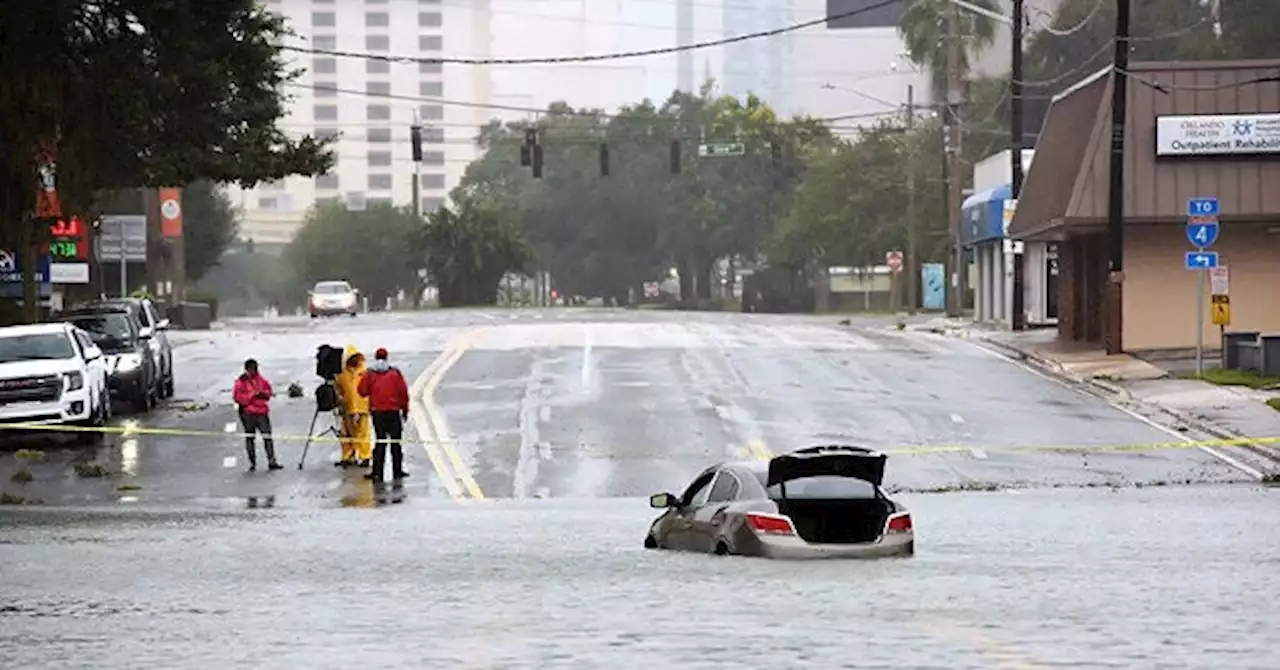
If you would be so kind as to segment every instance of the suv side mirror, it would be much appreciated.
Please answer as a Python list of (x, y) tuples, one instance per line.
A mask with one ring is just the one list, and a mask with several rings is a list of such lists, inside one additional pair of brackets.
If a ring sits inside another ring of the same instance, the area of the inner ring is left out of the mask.
[(651, 496), (649, 500), (650, 507), (657, 509), (666, 509), (678, 506), (678, 500), (673, 494), (667, 493), (659, 493)]
[(138, 336), (140, 339), (147, 340), (152, 338), (153, 333), (152, 329), (148, 327), (144, 327), (139, 330)]
[(171, 324), (171, 320), (166, 318), (159, 321), (156, 326), (156, 330), (164, 331), (169, 329)]

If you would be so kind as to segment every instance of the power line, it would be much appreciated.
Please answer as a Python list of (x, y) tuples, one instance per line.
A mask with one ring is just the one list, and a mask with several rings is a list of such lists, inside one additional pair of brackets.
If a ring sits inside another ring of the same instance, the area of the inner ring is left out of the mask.
[(704, 49), (786, 34), (833, 21), (866, 13), (901, 2), (903, 0), (882, 0), (860, 8), (782, 27), (730, 37), (684, 45), (643, 50), (572, 56), (529, 58), (472, 58), (450, 57), (418, 57), (319, 49), (287, 45), (279, 45), (282, 50), (313, 55), (320, 55), (397, 63), (418, 63), (474, 65), (508, 65), (574, 63), (594, 62), (644, 57)]
[[(468, 101), (435, 97), (373, 92), (332, 86), (325, 84), (311, 84), (289, 83), (284, 86), (318, 91), (330, 91), (341, 94), (352, 95), (383, 99), (449, 106), (522, 112), (543, 115), (568, 116), (607, 119), (640, 119), (679, 124), (679, 120), (653, 117), (641, 117), (631, 114), (610, 113), (601, 111), (570, 109), (566, 111), (558, 110), (554, 112), (547, 108)], [(802, 120), (810, 120), (822, 123), (882, 116), (894, 112), (888, 111), (849, 114), (808, 119), (798, 117)], [(320, 126), (325, 126), (324, 122), (316, 122)]]

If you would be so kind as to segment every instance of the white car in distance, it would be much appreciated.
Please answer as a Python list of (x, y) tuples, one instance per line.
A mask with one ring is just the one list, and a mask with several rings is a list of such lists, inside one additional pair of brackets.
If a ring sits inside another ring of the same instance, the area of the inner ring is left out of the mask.
[[(107, 371), (103, 353), (86, 333), (68, 322), (0, 327), (0, 421), (9, 424), (34, 424), (71, 425), (95, 428), (105, 425), (110, 417), (110, 402)], [(100, 441), (104, 434), (99, 431), (77, 431), (75, 435), (81, 443), (90, 444)]]
[(322, 281), (315, 284), (309, 292), (309, 312), (312, 319), (321, 316), (331, 316), (345, 314), (355, 318), (359, 310), (359, 291), (355, 289), (347, 281)]

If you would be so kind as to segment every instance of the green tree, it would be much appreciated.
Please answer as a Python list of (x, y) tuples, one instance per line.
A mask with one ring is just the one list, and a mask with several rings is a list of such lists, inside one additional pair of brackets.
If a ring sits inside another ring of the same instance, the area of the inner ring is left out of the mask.
[(1222, 34), (1221, 41), (1225, 56), (1240, 59), (1252, 59), (1275, 58), (1277, 54), (1277, 43), (1276, 36), (1280, 31), (1280, 3), (1273, 0), (1229, 0), (1220, 4)]
[(209, 180), (201, 180), (190, 185), (182, 191), (184, 228), (183, 233), (184, 255), (186, 274), (189, 281), (196, 282), (218, 263), (224, 252), (236, 240), (239, 222), (238, 213), (224, 192)]
[[(803, 175), (806, 152), (832, 140), (824, 125), (806, 119), (780, 120), (764, 101), (751, 97), (744, 101), (714, 94), (710, 81), (698, 94), (676, 93), (659, 106), (648, 99), (624, 108), (611, 118), (595, 110), (574, 110), (562, 103), (553, 104), (537, 123), (545, 162), (543, 179), (532, 179), (528, 168), (519, 166), (519, 150), (526, 124), (490, 125), (477, 138), (486, 155), (470, 166), (454, 197), (471, 198), (511, 210), (537, 252), (538, 269), (550, 271), (561, 293), (623, 300), (644, 281), (666, 277), (668, 267), (679, 267), (684, 298), (709, 297), (713, 285), (712, 268), (719, 259), (752, 261), (785, 208), (788, 196)], [(698, 158), (697, 145), (702, 142), (743, 143), (743, 156)], [(681, 143), (681, 173), (672, 174), (669, 155), (672, 140)], [(608, 147), (609, 175), (600, 174), (601, 145)]]
[[(0, 2), (0, 147), (0, 221), (28, 221), (33, 212), (39, 146), (51, 142), (56, 150), (58, 191), (65, 211), (93, 215), (100, 194), (124, 188), (185, 185), (201, 179), (249, 185), (294, 174), (317, 174), (330, 167), (333, 159), (325, 144), (310, 137), (294, 140), (277, 126), (284, 113), (282, 87), (298, 74), (287, 68), (280, 45), (288, 33), (283, 19), (253, 0), (205, 3), (188, 0), (71, 0), (64, 2)], [(37, 226), (23, 224), (16, 241), (34, 262)], [(28, 318), (35, 318), (34, 284), (27, 278)]]
[(403, 289), (412, 291), (417, 285), (416, 269), (419, 265), (414, 245), (420, 224), (409, 208), (398, 208), (385, 204), (375, 204), (362, 211), (353, 211), (338, 203), (326, 203), (313, 208), (296, 236), (283, 253), (283, 260), (292, 271), (298, 295), (317, 281), (346, 279), (376, 306)]
[[(907, 54), (912, 62), (929, 70), (935, 100), (946, 100), (947, 81), (946, 70), (947, 30), (947, 12), (950, 0), (906, 0), (898, 30), (905, 43)], [(960, 61), (957, 65), (963, 77), (969, 72), (971, 55), (991, 45), (995, 38), (996, 24), (991, 18), (960, 8), (958, 18), (958, 33), (961, 37)], [(971, 0), (971, 4), (996, 12), (1000, 7), (991, 0)]]
[(532, 257), (532, 252), (513, 218), (506, 212), (464, 198), (455, 208), (443, 207), (427, 215), (425, 223), (418, 232), (413, 247), (425, 251), (425, 263), (429, 279), (439, 292), (439, 302), (441, 307), (492, 305), (496, 303), (500, 281), (508, 274), (525, 271)]

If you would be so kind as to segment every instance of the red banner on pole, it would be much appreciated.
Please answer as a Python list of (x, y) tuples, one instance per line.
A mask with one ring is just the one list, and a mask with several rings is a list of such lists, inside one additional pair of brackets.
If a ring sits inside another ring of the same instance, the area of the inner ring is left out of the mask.
[(183, 236), (183, 210), (181, 202), (181, 189), (172, 187), (159, 189), (159, 194), (162, 229), (162, 236), (168, 238), (177, 238)]
[(56, 146), (49, 142), (42, 142), (36, 157), (37, 163), (37, 186), (34, 219), (56, 219), (62, 216), (61, 207), (56, 188)]

